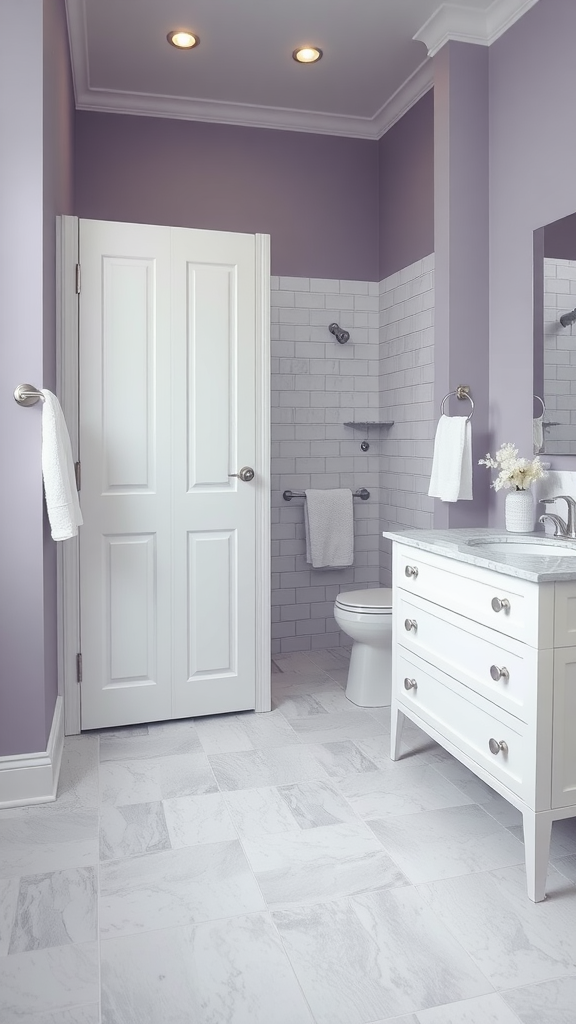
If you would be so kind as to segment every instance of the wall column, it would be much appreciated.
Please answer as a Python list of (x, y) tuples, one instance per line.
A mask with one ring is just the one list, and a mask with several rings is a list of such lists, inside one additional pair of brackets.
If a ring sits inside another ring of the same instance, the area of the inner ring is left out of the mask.
[[(0, 756), (46, 750), (45, 636), (44, 607), (43, 501), (41, 467), (41, 428), (40, 407), (20, 408), (11, 395), (17, 383), (26, 382), (41, 387), (43, 378), (43, 9), (41, 0), (2, 0), (0, 7), (0, 93), (5, 99), (0, 106), (0, 133), (3, 157), (0, 161), (0, 403), (0, 479), (2, 483), (0, 529)], [(24, 47), (17, 44), (24, 28), (26, 36)]]
[[(434, 56), (434, 96), (435, 142), (434, 166), (435, 194), (435, 404), (438, 415), (443, 396), (462, 384), (469, 384), (476, 405), (472, 425), (473, 448), (474, 500), (451, 503), (435, 502), (434, 526), (441, 529), (487, 525), (490, 473), (476, 463), (489, 449), (488, 423), (489, 417), (488, 382), (489, 358), (489, 243), (488, 222), (489, 207), (488, 114), (488, 47), (450, 41)], [(470, 406), (453, 398), (446, 410), (452, 415), (462, 415)]]

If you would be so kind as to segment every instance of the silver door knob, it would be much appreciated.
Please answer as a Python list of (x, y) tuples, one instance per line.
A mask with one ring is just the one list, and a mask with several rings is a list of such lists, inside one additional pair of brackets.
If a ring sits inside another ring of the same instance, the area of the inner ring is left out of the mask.
[(248, 482), (252, 481), (255, 475), (254, 470), (250, 467), (242, 467), (238, 473), (227, 474), (230, 477), (236, 477), (244, 482)]
[(491, 678), (495, 681), (502, 679), (508, 682), (509, 678), (509, 672), (506, 667), (499, 667), (493, 664), (490, 668), (490, 672)]
[(494, 738), (489, 738), (489, 748), (491, 753), (496, 755), (500, 752), (506, 754), (508, 751), (508, 747), (505, 741), (498, 741)]
[(417, 630), (417, 621), (412, 619), (407, 618), (404, 623), (405, 631)]
[(404, 681), (404, 687), (406, 691), (413, 690), (417, 690), (417, 682), (415, 679), (405, 678)]
[(510, 603), (508, 599), (502, 598), (494, 597), (491, 602), (491, 607), (495, 612), (499, 612), (503, 610), (507, 612), (510, 610)]
[(418, 568), (414, 566), (405, 565), (405, 576), (415, 578), (418, 576)]

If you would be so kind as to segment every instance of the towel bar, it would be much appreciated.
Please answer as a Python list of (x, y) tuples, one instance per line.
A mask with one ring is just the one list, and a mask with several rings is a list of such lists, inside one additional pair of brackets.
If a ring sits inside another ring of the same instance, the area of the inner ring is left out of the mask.
[(41, 392), (41, 391), (29, 384), (19, 384), (14, 391), (14, 398), (17, 403), (22, 406), (30, 406), (37, 403), (39, 400), (44, 401), (44, 397)]
[[(285, 501), (289, 501), (293, 498), (305, 498), (306, 496), (304, 491), (299, 491), (285, 490), (283, 493), (283, 498)], [(358, 497), (365, 501), (370, 498), (370, 491), (365, 488), (361, 488), (353, 493), (353, 497)]]

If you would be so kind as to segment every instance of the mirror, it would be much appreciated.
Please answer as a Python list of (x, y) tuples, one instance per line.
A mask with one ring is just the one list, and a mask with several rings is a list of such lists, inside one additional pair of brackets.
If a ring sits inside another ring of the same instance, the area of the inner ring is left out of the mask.
[(534, 231), (534, 400), (533, 404), (534, 454), (563, 454), (576, 455), (576, 213)]

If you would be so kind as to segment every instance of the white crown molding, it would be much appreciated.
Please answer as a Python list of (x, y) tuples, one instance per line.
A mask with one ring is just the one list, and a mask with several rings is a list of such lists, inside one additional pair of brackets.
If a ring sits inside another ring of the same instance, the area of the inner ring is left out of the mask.
[(63, 698), (57, 696), (51, 729), (46, 751), (19, 755), (0, 757), (0, 808), (55, 801), (56, 797), (64, 740)]
[(376, 139), (380, 138), (426, 93), (433, 87), (433, 62), (427, 58), (390, 98), (373, 117), (374, 133), (371, 137)]
[(376, 113), (373, 117), (365, 117), (214, 101), (97, 89), (90, 86), (86, 20), (84, 0), (66, 0), (66, 6), (76, 107), (81, 110), (181, 119), (250, 127), (256, 127), (377, 140), (432, 86), (432, 65), (427, 59)]
[(76, 93), (76, 108), (82, 110), (117, 113), (243, 126), (372, 139), (377, 138), (373, 119), (335, 114), (205, 100), (90, 89), (83, 93)]
[(424, 42), (427, 47), (429, 57), (433, 57), (449, 40), (454, 40), (488, 46), (492, 44), (531, 8), (536, 4), (539, 0), (495, 0), (485, 11), (478, 8), (465, 8), (458, 4), (443, 3), (425, 23), (413, 37), (414, 40)]
[[(433, 86), (432, 63), (427, 58), (373, 117), (365, 117), (178, 97), (116, 91), (90, 87), (90, 79), (85, 4), (83, 0), (66, 0), (66, 6), (76, 107), (80, 110), (158, 117), (340, 136), (373, 140), (377, 140)], [(495, 0), (488, 9), (465, 8), (458, 4), (443, 3), (413, 38), (426, 44), (430, 58), (450, 39), (489, 46), (539, 0)]]

